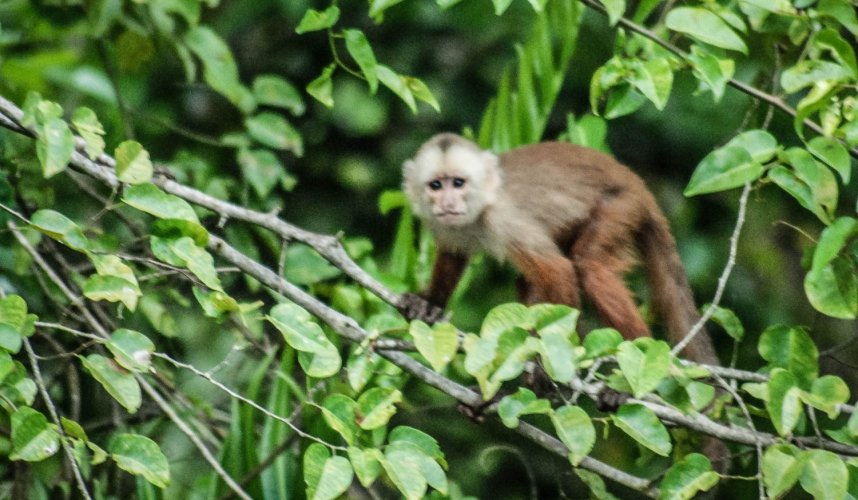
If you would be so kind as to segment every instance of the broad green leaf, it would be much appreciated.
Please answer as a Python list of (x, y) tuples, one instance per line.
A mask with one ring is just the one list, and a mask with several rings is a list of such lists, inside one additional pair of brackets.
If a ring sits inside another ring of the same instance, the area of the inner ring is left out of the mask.
[(662, 456), (668, 456), (673, 447), (667, 430), (655, 414), (643, 405), (637, 404), (624, 404), (611, 417), (615, 425), (643, 446)]
[(307, 245), (291, 244), (286, 252), (284, 264), (284, 277), (293, 284), (300, 285), (311, 285), (340, 276), (342, 273), (339, 269), (332, 265), (315, 251)]
[(339, 433), (347, 443), (351, 445), (354, 441), (359, 429), (356, 422), (358, 409), (357, 403), (346, 395), (334, 393), (326, 397), (321, 408), (325, 422), (335, 431)]
[(818, 136), (807, 142), (808, 149), (811, 153), (837, 172), (840, 176), (844, 185), (849, 183), (851, 175), (851, 161), (847, 149), (838, 141), (830, 137)]
[(533, 414), (545, 414), (551, 412), (551, 406), (549, 401), (545, 399), (538, 399), (534, 392), (521, 386), (516, 393), (504, 397), (498, 405), (498, 414), (505, 425), (510, 428), (516, 428), (519, 424), (519, 418), (524, 415)]
[(483, 321), (480, 333), (480, 337), (487, 339), (495, 339), (499, 338), (501, 334), (510, 329), (517, 327), (527, 330), (534, 327), (530, 313), (527, 307), (518, 303), (510, 303), (497, 306), (490, 310)]
[(148, 153), (141, 144), (135, 141), (128, 140), (121, 143), (115, 150), (114, 155), (116, 159), (116, 170), (118, 179), (122, 182), (130, 184), (142, 184), (150, 181), (153, 173), (153, 167)]
[(583, 459), (591, 452), (596, 440), (596, 431), (589, 416), (581, 407), (565, 405), (551, 413), (551, 419), (558, 436), (569, 450), (569, 460), (573, 466), (578, 466)]
[(319, 483), (326, 463), (331, 456), (330, 450), (320, 443), (311, 443), (304, 452), (303, 461), (304, 482), (306, 486), (306, 498), (312, 498), (315, 494), (316, 487)]
[(577, 341), (575, 334), (578, 319), (580, 315), (580, 311), (564, 305), (550, 304), (538, 304), (529, 307), (529, 313), (532, 319), (535, 330), (539, 336), (555, 333), (563, 334)]
[(570, 142), (602, 151), (608, 152), (610, 147), (606, 144), (607, 128), (607, 123), (604, 118), (590, 114), (585, 115), (576, 120), (574, 114), (568, 112), (567, 117), (567, 128), (566, 132)]
[(318, 11), (314, 9), (308, 9), (305, 13), (299, 24), (294, 31), (298, 34), (303, 34), (309, 32), (327, 29), (335, 25), (339, 19), (340, 15), (340, 10), (335, 4), (322, 11)]
[(94, 264), (97, 273), (101, 275), (110, 276), (117, 276), (131, 283), (135, 286), (139, 284), (132, 268), (126, 264), (116, 255), (104, 254), (89, 254), (90, 261)]
[(411, 111), (416, 114), (417, 108), (415, 97), (405, 77), (401, 76), (385, 65), (378, 64), (376, 68), (376, 72), (379, 80), (382, 84), (397, 95), (400, 99), (406, 103)]
[(34, 213), (31, 218), (30, 224), (39, 231), (75, 250), (84, 251), (89, 247), (89, 242), (81, 229), (70, 219), (61, 213), (48, 209), (41, 209)]
[(612, 328), (601, 328), (590, 331), (584, 338), (584, 345), (587, 357), (594, 358), (613, 353), (623, 341), (622, 335), (616, 330)]
[(812, 157), (806, 150), (799, 148), (790, 148), (783, 153), (783, 159), (792, 166), (798, 178), (810, 188), (814, 204), (822, 208), (826, 216), (823, 222), (830, 223), (838, 200), (838, 188), (836, 179), (831, 171)]
[(404, 0), (371, 0), (370, 3), (369, 16), (377, 22), (381, 22), (383, 18), (383, 14), (386, 10), (399, 3)]
[(633, 70), (632, 76), (628, 78), (628, 81), (653, 103), (658, 110), (662, 110), (666, 104), (671, 92), (673, 80), (673, 73), (668, 58), (655, 58), (642, 62), (634, 61), (631, 66)]
[(437, 441), (433, 437), (418, 429), (406, 426), (397, 426), (390, 434), (389, 439), (389, 443), (406, 442), (415, 446), (425, 455), (439, 462), (446, 467), (444, 455)]
[(756, 180), (764, 171), (763, 167), (760, 163), (755, 161), (745, 148), (738, 146), (725, 146), (714, 151), (705, 157), (696, 168), (684, 192), (684, 196), (690, 196), (727, 190), (741, 186), (748, 182)]
[(508, 8), (511, 4), (513, 0), (492, 0), (495, 10), (495, 15), (499, 16), (503, 14)]
[(143, 334), (133, 330), (125, 329), (119, 329), (113, 332), (106, 346), (114, 356), (115, 360), (122, 366), (130, 371), (143, 372), (148, 371), (151, 365), (151, 355), (155, 350), (155, 346), (151, 340)]
[(141, 476), (154, 485), (160, 488), (166, 488), (170, 483), (170, 476), (169, 463), (156, 442), (144, 436), (135, 434), (120, 434), (112, 439), (108, 448), (112, 458), (120, 468), (132, 474)]
[(725, 146), (738, 146), (748, 152), (754, 162), (762, 164), (771, 161), (778, 149), (778, 144), (777, 140), (773, 135), (766, 131), (761, 129), (754, 129), (742, 132), (729, 141)]
[(609, 120), (611, 120), (628, 115), (640, 109), (647, 100), (645, 96), (639, 92), (630, 84), (625, 84), (613, 89), (608, 96), (605, 106), (604, 117)]
[(425, 83), (421, 80), (414, 77), (402, 76), (403, 81), (414, 97), (419, 100), (424, 102), (432, 107), (436, 112), (440, 112), (440, 105), (434, 95)]
[(813, 407), (825, 412), (830, 419), (836, 419), (840, 412), (840, 406), (848, 402), (850, 395), (850, 390), (842, 378), (832, 375), (825, 375), (813, 381), (810, 392), (802, 394), (802, 400)]
[(381, 462), (389, 478), (406, 499), (411, 500), (421, 499), (425, 496), (428, 486), (426, 479), (420, 471), (420, 462), (422, 458), (419, 452), (412, 448), (402, 447), (393, 448), (388, 447)]
[(675, 499), (688, 500), (696, 497), (698, 493), (708, 491), (719, 482), (719, 475), (712, 470), (710, 462), (704, 455), (697, 453), (691, 453), (675, 464), (668, 470), (659, 486), (661, 499)]
[(604, 6), (608, 15), (610, 25), (614, 27), (625, 12), (626, 4), (625, 0), (598, 0)]
[(785, 191), (795, 198), (802, 206), (816, 215), (820, 220), (826, 224), (830, 224), (831, 218), (824, 208), (817, 203), (812, 189), (794, 172), (782, 166), (777, 166), (768, 171), (768, 178), (773, 181)]
[(270, 112), (263, 112), (256, 115), (249, 117), (245, 120), (245, 126), (250, 136), (255, 140), (264, 145), (275, 149), (292, 151), (297, 156), (303, 155), (303, 141), (298, 131), (284, 118), (281, 115)]
[(790, 93), (794, 93), (799, 91), (804, 88), (812, 86), (820, 81), (837, 82), (848, 81), (852, 76), (851, 70), (839, 64), (828, 61), (812, 59), (805, 59), (782, 72), (780, 83), (784, 90)]
[(257, 149), (241, 148), (237, 155), (238, 162), (241, 167), (241, 171), (244, 178), (253, 189), (259, 199), (266, 200), (279, 182), (286, 174), (285, 168), (276, 155), (271, 151), (267, 149)]
[(853, 36), (858, 36), (858, 16), (855, 11), (854, 5), (847, 0), (820, 0), (816, 5), (816, 11), (820, 14), (826, 15), (836, 20), (846, 28)]
[(95, 274), (88, 277), (82, 287), (84, 295), (91, 300), (97, 301), (104, 300), (111, 302), (120, 302), (131, 311), (136, 310), (137, 302), (142, 293), (136, 283), (133, 283), (123, 278), (116, 276)]
[(153, 184), (141, 184), (127, 187), (123, 192), (122, 200), (128, 205), (161, 219), (179, 219), (199, 224), (199, 219), (191, 206), (184, 200), (176, 196), (165, 193)]
[(722, 59), (710, 54), (696, 44), (691, 46), (691, 51), (688, 59), (691, 63), (695, 76), (711, 90), (715, 102), (719, 102), (723, 95), (729, 80), (733, 77), (735, 70), (735, 60), (728, 58)]
[(354, 474), (350, 462), (346, 458), (339, 456), (334, 456), (327, 459), (324, 464), (322, 470), (318, 483), (315, 486), (312, 500), (330, 500), (338, 498), (347, 491), (352, 482)]
[(854, 319), (858, 313), (858, 279), (854, 263), (849, 257), (838, 256), (822, 268), (814, 268), (805, 276), (804, 285), (805, 292), (812, 306), (819, 311), (829, 316), (844, 319)]
[(0, 322), (0, 348), (11, 353), (16, 354), (19, 352), (23, 342), (23, 337), (20, 331), (12, 325), (4, 322)]
[(418, 351), (430, 363), (434, 370), (440, 372), (453, 360), (459, 345), (458, 333), (455, 327), (448, 323), (438, 323), (431, 327), (420, 321), (412, 321), (410, 331)]
[(402, 402), (402, 394), (399, 390), (395, 389), (379, 387), (375, 387), (370, 389), (360, 396), (357, 402), (358, 406), (358, 412), (357, 417), (359, 426), (365, 430), (372, 430), (386, 425), (390, 419), (396, 412), (395, 404)]
[(141, 390), (134, 376), (112, 360), (98, 354), (91, 354), (86, 357), (80, 357), (83, 366), (104, 388), (111, 396), (131, 413), (135, 413), (139, 408), (142, 402)]
[(259, 104), (283, 108), (289, 110), (292, 114), (297, 116), (303, 114), (305, 110), (305, 105), (299, 90), (292, 83), (278, 75), (264, 74), (256, 77), (253, 82), (253, 93), (255, 98)]
[(18, 330), (23, 328), (27, 319), (27, 305), (23, 298), (19, 295), (10, 294), (0, 298), (0, 322), (8, 324)]
[(812, 270), (819, 270), (825, 267), (835, 259), (846, 246), (850, 239), (858, 233), (858, 220), (850, 217), (840, 217), (834, 221), (831, 225), (823, 230), (820, 236), (813, 255)]
[(664, 377), (669, 374), (671, 360), (670, 347), (666, 342), (649, 340), (648, 342), (626, 342), (620, 345), (617, 354), (617, 360), (623, 374), (633, 390), (635, 397), (639, 398), (655, 389)]
[(546, 329), (546, 331), (540, 335), (539, 353), (544, 367), (548, 375), (554, 380), (565, 383), (570, 381), (575, 374), (576, 368), (576, 359), (575, 346), (571, 339), (573, 334), (554, 329)]
[(223, 289), (217, 274), (214, 264), (214, 260), (210, 253), (196, 244), (193, 239), (187, 237), (183, 237), (171, 242), (170, 247), (174, 254), (183, 261), (189, 270), (205, 285), (209, 288), (216, 291), (223, 292)]
[(357, 63), (369, 86), (371, 93), (376, 93), (378, 86), (378, 76), (376, 72), (377, 62), (374, 52), (366, 37), (362, 31), (357, 29), (348, 29), (343, 32), (348, 52)]
[(371, 486), (377, 478), (382, 473), (382, 467), (379, 459), (381, 452), (377, 448), (362, 449), (351, 445), (348, 449), (349, 460), (356, 475), (362, 486), (367, 487)]
[(74, 136), (67, 123), (61, 118), (52, 118), (41, 127), (36, 143), (36, 153), (42, 167), (42, 172), (45, 178), (49, 178), (65, 170), (72, 157), (74, 150)]
[(60, 436), (54, 425), (49, 423), (46, 417), (41, 413), (29, 407), (21, 406), (11, 416), (11, 431), (12, 451), (8, 458), (12, 460), (22, 460), (30, 462), (39, 462), (55, 454), (60, 449)]
[(92, 109), (85, 107), (80, 107), (75, 110), (72, 119), (72, 123), (79, 134), (85, 143), (85, 150), (90, 159), (95, 159), (104, 152), (105, 144), (104, 138), (105, 132), (95, 113)]
[(358, 392), (362, 391), (373, 375), (377, 372), (382, 360), (377, 354), (354, 347), (347, 361), (346, 369), (349, 385), (353, 391)]
[[(527, 363), (539, 349), (539, 342), (524, 330), (519, 328), (515, 328), (506, 332), (498, 339), (497, 360), (499, 364), (491, 375), (490, 382), (502, 382), (514, 379), (522, 373)], [(486, 398), (495, 394), (484, 394)]]
[(197, 26), (190, 29), (184, 36), (184, 41), (188, 48), (202, 61), (204, 79), (213, 89), (224, 96), (244, 113), (249, 113), (255, 108), (256, 104), (252, 93), (245, 87), (240, 82), (238, 69), (230, 49), (223, 39), (211, 29), (205, 26)]
[(590, 498), (593, 500), (618, 500), (618, 498), (609, 492), (602, 477), (598, 474), (582, 468), (574, 468), (574, 471), (577, 477), (586, 485), (590, 492)]
[(763, 480), (768, 494), (772, 498), (777, 498), (792, 488), (796, 484), (801, 474), (808, 455), (792, 445), (776, 445), (767, 448), (763, 456), (762, 467)]
[(331, 78), (336, 67), (336, 64), (329, 64), (322, 72), (319, 76), (308, 84), (306, 88), (307, 92), (313, 97), (328, 108), (332, 108), (334, 104), (333, 95), (333, 86)]
[(849, 472), (844, 460), (832, 452), (817, 449), (806, 451), (807, 457), (799, 480), (802, 487), (805, 491), (813, 495), (814, 499), (832, 500), (845, 498), (849, 481)]
[(772, 371), (768, 384), (768, 398), (766, 406), (772, 421), (779, 435), (786, 436), (790, 434), (798, 423), (802, 412), (802, 405), (800, 397), (800, 391), (796, 377), (790, 372), (781, 368), (777, 368)]
[(320, 360), (312, 365), (312, 370), (308, 371), (308, 375), (319, 378), (323, 378), (331, 376), (338, 372), (341, 366), (341, 359), (335, 346), (327, 338), (319, 325), (314, 321), (309, 313), (298, 305), (291, 303), (282, 303), (274, 307), (267, 318), (283, 335), (287, 343), (296, 350), (312, 354)]
[(702, 7), (675, 7), (669, 11), (665, 19), (666, 26), (671, 30), (686, 34), (696, 39), (714, 46), (747, 54), (747, 47), (741, 37), (737, 35), (725, 21), (712, 11)]
[[(731, 310), (720, 306), (716, 306), (711, 317), (712, 320), (724, 329), (727, 334), (736, 341), (740, 341), (744, 338), (745, 332), (744, 327), (736, 314)], [(704, 311), (709, 309), (712, 305), (707, 303), (700, 309)]]
[(758, 350), (762, 358), (766, 360), (772, 367), (784, 368), (797, 377), (802, 388), (809, 389), (812, 383), (817, 377), (819, 372), (818, 361), (819, 353), (815, 344), (805, 329), (778, 325), (773, 325), (765, 330), (760, 337), (758, 345)]

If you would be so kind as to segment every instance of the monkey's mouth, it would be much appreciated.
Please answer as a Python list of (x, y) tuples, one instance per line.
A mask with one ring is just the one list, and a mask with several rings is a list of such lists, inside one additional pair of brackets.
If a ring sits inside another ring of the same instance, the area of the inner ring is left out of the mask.
[(443, 223), (452, 223), (457, 221), (465, 216), (465, 212), (447, 211), (443, 211), (445, 212), (436, 213), (435, 218), (439, 221)]

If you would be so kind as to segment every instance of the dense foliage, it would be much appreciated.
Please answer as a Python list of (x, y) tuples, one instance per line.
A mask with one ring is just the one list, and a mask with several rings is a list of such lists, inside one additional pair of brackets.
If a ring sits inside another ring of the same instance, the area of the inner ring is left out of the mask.
[[(292, 498), (467, 496), (491, 498), (653, 496), (687, 499), (702, 491), (776, 497), (799, 490), (819, 498), (858, 498), (858, 418), (851, 389), (858, 381), (848, 362), (858, 304), (858, 222), (850, 173), (858, 151), (858, 19), (855, 0), (660, 1), (656, 0), (378, 0), (311, 5), (303, 1), (134, 0), (12, 0), (0, 3), (0, 450), (0, 496), (15, 498), (111, 497)], [(510, 270), (484, 259), (472, 264), (451, 304), (451, 323), (406, 322), (397, 312), (400, 294), (425, 284), (433, 251), (430, 235), (416, 224), (401, 192), (399, 167), (423, 139), (441, 130), (461, 131), (496, 152), (547, 139), (561, 139), (612, 152), (646, 178), (670, 217), (702, 309), (705, 321), (725, 367), (699, 366), (676, 357), (678, 349), (654, 338), (626, 341), (591, 313), (562, 306), (515, 304)], [(732, 454), (727, 475), (699, 451), (706, 434), (726, 441)], [(624, 396), (616, 409), (599, 407), (606, 387)], [(535, 371), (544, 372), (546, 392), (520, 384)]]

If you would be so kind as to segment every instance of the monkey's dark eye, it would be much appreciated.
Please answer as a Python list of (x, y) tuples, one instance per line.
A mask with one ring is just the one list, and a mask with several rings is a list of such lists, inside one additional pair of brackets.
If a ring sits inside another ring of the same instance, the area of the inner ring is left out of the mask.
[(458, 188), (462, 187), (465, 183), (466, 182), (465, 179), (461, 178), (454, 178), (453, 181), (453, 186), (457, 188)]
[(432, 180), (428, 185), (431, 190), (436, 191), (441, 189), (442, 188), (442, 184), (440, 180)]

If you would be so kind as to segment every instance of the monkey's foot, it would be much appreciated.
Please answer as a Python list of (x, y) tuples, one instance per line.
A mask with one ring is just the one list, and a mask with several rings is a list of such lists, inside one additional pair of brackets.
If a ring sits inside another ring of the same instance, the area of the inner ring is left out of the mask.
[(401, 314), (409, 320), (418, 319), (430, 324), (440, 321), (444, 318), (444, 309), (433, 304), (418, 294), (408, 293), (401, 294), (397, 308)]

